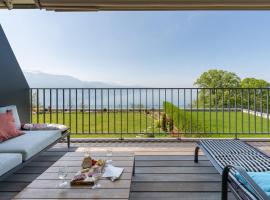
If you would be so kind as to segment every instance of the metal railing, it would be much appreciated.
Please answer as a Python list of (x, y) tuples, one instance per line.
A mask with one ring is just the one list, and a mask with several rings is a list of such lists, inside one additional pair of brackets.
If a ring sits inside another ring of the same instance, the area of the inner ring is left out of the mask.
[(149, 137), (173, 137), (180, 138), (181, 136), (218, 137), (227, 134), (237, 137), (241, 135), (269, 134), (269, 88), (33, 88), (30, 89), (31, 107), (31, 123), (58, 123), (65, 124), (70, 127), (72, 133), (77, 134), (85, 134), (98, 136), (108, 134), (121, 138), (128, 137), (134, 137), (142, 135)]

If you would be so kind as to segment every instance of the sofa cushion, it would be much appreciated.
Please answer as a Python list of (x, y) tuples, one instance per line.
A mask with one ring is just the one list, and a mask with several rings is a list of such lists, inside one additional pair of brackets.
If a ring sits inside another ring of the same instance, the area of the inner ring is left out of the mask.
[(14, 105), (9, 105), (11, 106), (0, 107), (0, 113), (5, 113), (9, 110), (11, 110), (13, 114), (15, 120), (16, 126), (17, 129), (21, 129), (21, 124), (17, 109), (18, 108)]
[[(270, 171), (265, 171), (267, 172), (247, 172), (248, 174), (261, 189), (270, 197)], [(250, 192), (255, 193), (254, 191), (248, 182), (238, 173), (235, 174), (235, 175), (239, 182), (240, 181)]]
[(7, 140), (11, 138), (19, 136), (23, 134), (23, 132), (17, 129), (15, 123), (15, 122), (12, 111), (8, 111), (5, 113), (0, 113), (0, 142)]
[(15, 167), (22, 163), (22, 155), (19, 153), (0, 153), (0, 176), (4, 174)]
[(57, 130), (53, 131), (25, 131), (25, 134), (11, 139), (4, 142), (0, 143), (0, 153), (21, 153), (22, 155), (23, 161), (27, 160), (54, 142), (61, 137), (61, 131), (55, 131)]

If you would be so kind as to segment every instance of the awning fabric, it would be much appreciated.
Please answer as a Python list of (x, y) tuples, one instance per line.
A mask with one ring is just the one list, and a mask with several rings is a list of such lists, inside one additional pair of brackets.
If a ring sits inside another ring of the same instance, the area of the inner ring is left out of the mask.
[(270, 0), (0, 0), (0, 8), (7, 8), (11, 9), (18, 8), (36, 8), (59, 11), (88, 11), (111, 10), (152, 10), (270, 10)]

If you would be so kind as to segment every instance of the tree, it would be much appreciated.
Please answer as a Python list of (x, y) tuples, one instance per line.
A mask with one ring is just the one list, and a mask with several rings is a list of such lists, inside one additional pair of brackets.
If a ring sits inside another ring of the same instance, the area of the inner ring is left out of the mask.
[(234, 73), (222, 70), (212, 69), (205, 72), (195, 81), (194, 85), (201, 88), (231, 88), (240, 87), (241, 79)]
[[(226, 89), (227, 88), (237, 88), (241, 86), (241, 80), (235, 73), (222, 70), (212, 69), (205, 72), (195, 81), (194, 85), (199, 87), (202, 88), (212, 88), (210, 89), (204, 89), (200, 90), (199, 95), (199, 104), (203, 103), (206, 107), (209, 106), (213, 107), (217, 105), (219, 107), (223, 105), (226, 106), (233, 103), (234, 99), (233, 99), (235, 91)], [(223, 90), (219, 90), (214, 88), (226, 88)]]
[[(270, 83), (269, 83), (266, 81), (261, 79), (251, 78), (246, 78), (242, 80), (241, 83), (242, 88), (250, 88), (248, 89), (244, 89), (243, 94), (243, 104), (244, 108), (248, 108), (248, 107), (253, 110), (259, 111), (262, 109), (263, 112), (266, 112), (267, 105), (267, 101), (268, 89), (270, 87)], [(256, 101), (256, 105), (254, 101), (254, 99)], [(257, 98), (254, 98), (254, 94), (255, 96)]]
[(270, 87), (270, 83), (269, 83), (266, 81), (261, 79), (251, 78), (246, 78), (242, 80), (241, 83), (241, 87), (244, 88), (268, 88)]

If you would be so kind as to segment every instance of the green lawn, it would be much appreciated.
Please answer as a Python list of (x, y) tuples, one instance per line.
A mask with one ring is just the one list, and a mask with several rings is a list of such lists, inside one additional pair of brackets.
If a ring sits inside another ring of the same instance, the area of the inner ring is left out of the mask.
[[(98, 137), (98, 133), (103, 133), (102, 137), (105, 137), (104, 133), (120, 133), (116, 135), (118, 135), (121, 133), (150, 133), (155, 132), (155, 133), (159, 132), (159, 128), (157, 128), (157, 123), (150, 114), (146, 115), (145, 113), (134, 112), (129, 112), (123, 111), (121, 114), (120, 112), (114, 113), (110, 112), (110, 113), (106, 112), (100, 113), (87, 113), (77, 112), (79, 113), (72, 112), (71, 114), (67, 113), (63, 114), (63, 112), (58, 112), (58, 122), (57, 119), (57, 114), (55, 113), (50, 114), (46, 112), (45, 116), (43, 114), (39, 114), (39, 123), (44, 123), (42, 122), (51, 123), (49, 122), (64, 124), (70, 127), (72, 133), (92, 133)], [(33, 114), (32, 118), (33, 123), (37, 123), (37, 115)], [(77, 127), (75, 126), (77, 121)], [(44, 117), (46, 118), (44, 122)], [(50, 118), (52, 119), (50, 122)]]
[[(222, 113), (222, 112), (196, 112), (192, 112), (192, 116), (190, 111), (189, 111), (187, 112), (186, 113), (186, 119), (189, 118), (189, 124), (191, 120), (192, 117), (192, 124), (200, 124), (200, 130), (202, 130), (198, 132), (203, 132), (205, 129), (205, 132), (220, 133), (233, 133), (237, 132), (246, 133), (266, 133), (269, 131), (268, 126), (267, 119), (259, 117), (260, 116), (255, 117), (254, 115), (248, 115), (247, 113), (237, 112), (230, 112), (232, 113), (226, 112)], [(186, 132), (190, 132), (190, 128), (189, 130), (186, 130)]]
[[(71, 128), (72, 137), (83, 138), (81, 137), (90, 138), (141, 138), (150, 137), (153, 132), (156, 138), (175, 137), (161, 130), (158, 125), (158, 113), (155, 113), (155, 120), (152, 114), (141, 113), (137, 112), (123, 112), (121, 113), (110, 113), (106, 112), (100, 113), (87, 113), (77, 112), (77, 120), (76, 119), (76, 112), (70, 113), (72, 114), (60, 112), (58, 114), (58, 123), (65, 124)], [(245, 134), (239, 134), (239, 137), (264, 138), (269, 136), (268, 134), (267, 119), (262, 119), (253, 115), (247, 116), (249, 115), (243, 112), (243, 120), (241, 112), (231, 112), (230, 114), (227, 112), (211, 112), (211, 118), (210, 116), (210, 112), (199, 112), (193, 111), (191, 116), (191, 111), (186, 111), (184, 115), (182, 114), (179, 120), (183, 123), (186, 121), (188, 123), (192, 122), (192, 126), (196, 127), (197, 121), (199, 125), (200, 123), (199, 132), (205, 131), (207, 133), (193, 134), (195, 133), (190, 134), (190, 128), (182, 129), (177, 129), (182, 133), (182, 137), (202, 137), (225, 138), (229, 138), (234, 137), (234, 132), (242, 132)], [(53, 123), (57, 123), (57, 113), (48, 114), (47, 112), (44, 117), (43, 114), (39, 114), (39, 123), (44, 123), (42, 122), (50, 123), (50, 116)], [(33, 113), (33, 123), (37, 123), (37, 115)], [(177, 124), (178, 117), (174, 121), (176, 128), (178, 123)], [(192, 128), (193, 132), (197, 132), (197, 130)], [(177, 111), (174, 111), (174, 115), (177, 115)], [(90, 127), (89, 124), (89, 116), (90, 118)], [(222, 124), (224, 119), (224, 127)], [(255, 118), (256, 120), (256, 127), (255, 124)], [(257, 135), (255, 132), (255, 126)], [(242, 124), (242, 119), (243, 121), (243, 127)], [(76, 125), (76, 121), (77, 121), (77, 128)]]

